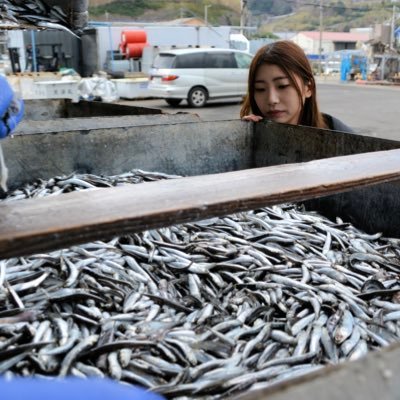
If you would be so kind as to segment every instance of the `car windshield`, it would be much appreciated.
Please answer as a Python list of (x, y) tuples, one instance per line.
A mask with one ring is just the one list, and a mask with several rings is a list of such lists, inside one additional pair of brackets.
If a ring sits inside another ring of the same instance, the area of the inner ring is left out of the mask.
[(155, 59), (153, 65), (154, 68), (163, 69), (168, 68), (172, 68), (174, 61), (176, 57), (174, 54), (159, 54)]

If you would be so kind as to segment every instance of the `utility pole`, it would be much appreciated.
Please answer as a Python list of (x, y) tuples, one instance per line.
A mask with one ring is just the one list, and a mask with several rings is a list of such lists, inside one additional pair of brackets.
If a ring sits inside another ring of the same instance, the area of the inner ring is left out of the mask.
[(243, 34), (244, 26), (246, 25), (246, 21), (247, 4), (247, 0), (240, 0), (240, 33)]
[(213, 5), (209, 4), (211, 5), (205, 5), (204, 8), (204, 16), (205, 24), (208, 25), (208, 8), (209, 8)]
[(320, 0), (320, 4), (319, 9), (320, 9), (319, 22), (319, 55), (318, 72), (320, 76), (322, 73), (322, 44), (323, 24), (323, 6), (322, 1), (324, 0)]
[(390, 48), (391, 50), (394, 49), (395, 39), (395, 26), (396, 6), (393, 4), (392, 18), (391, 23), (390, 41)]

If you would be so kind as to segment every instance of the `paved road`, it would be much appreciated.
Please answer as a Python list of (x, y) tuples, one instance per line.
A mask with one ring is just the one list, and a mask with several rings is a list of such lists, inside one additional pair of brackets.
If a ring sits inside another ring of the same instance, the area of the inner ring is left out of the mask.
[(365, 86), (343, 83), (345, 84), (320, 84), (318, 87), (321, 110), (337, 117), (358, 132), (364, 133), (370, 136), (376, 136), (391, 139), (400, 140), (400, 87)]
[[(342, 83), (327, 81), (318, 83), (318, 93), (321, 110), (338, 118), (358, 132), (371, 136), (400, 140), (400, 87), (366, 86), (350, 83)], [(171, 113), (180, 112), (188, 112), (197, 113), (204, 121), (234, 119), (239, 119), (240, 99), (210, 102), (206, 107), (199, 109), (190, 109), (184, 101), (179, 107), (170, 107), (162, 99), (156, 100), (146, 100), (124, 101), (120, 103), (159, 108)]]

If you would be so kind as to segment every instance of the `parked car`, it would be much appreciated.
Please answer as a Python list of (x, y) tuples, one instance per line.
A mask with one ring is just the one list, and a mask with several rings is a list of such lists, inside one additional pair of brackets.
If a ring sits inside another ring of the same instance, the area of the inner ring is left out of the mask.
[(340, 73), (341, 63), (340, 61), (325, 61), (323, 65), (323, 72), (325, 75), (338, 74)]
[(155, 97), (164, 98), (169, 105), (176, 106), (180, 104), (182, 100), (186, 100), (191, 107), (202, 107), (211, 99), (215, 99), (244, 96), (247, 89), (248, 70), (253, 56), (249, 53), (232, 49), (206, 48), (186, 48), (163, 51), (158, 54), (150, 70), (149, 93)]

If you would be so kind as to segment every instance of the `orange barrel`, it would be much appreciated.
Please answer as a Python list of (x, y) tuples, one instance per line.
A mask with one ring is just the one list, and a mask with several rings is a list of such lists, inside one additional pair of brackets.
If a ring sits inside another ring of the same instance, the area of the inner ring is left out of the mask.
[(146, 43), (147, 41), (147, 35), (145, 31), (143, 30), (126, 30), (121, 32), (121, 43), (125, 44), (132, 43)]
[(138, 58), (142, 56), (143, 50), (148, 44), (146, 43), (128, 43), (126, 47), (126, 52), (125, 50), (126, 58)]

